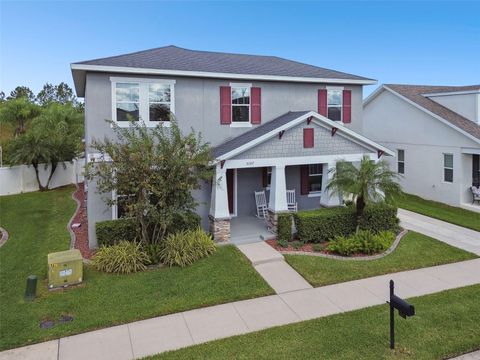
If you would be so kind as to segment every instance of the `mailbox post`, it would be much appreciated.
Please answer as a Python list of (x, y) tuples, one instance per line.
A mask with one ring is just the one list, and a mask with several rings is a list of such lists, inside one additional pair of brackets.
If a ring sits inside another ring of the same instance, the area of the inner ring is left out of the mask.
[(394, 349), (395, 345), (394, 310), (398, 309), (400, 316), (404, 318), (416, 315), (415, 314), (415, 310), (414, 306), (408, 303), (394, 294), (394, 281), (390, 279), (389, 287), (390, 285), (390, 301), (388, 302), (390, 306), (390, 349)]

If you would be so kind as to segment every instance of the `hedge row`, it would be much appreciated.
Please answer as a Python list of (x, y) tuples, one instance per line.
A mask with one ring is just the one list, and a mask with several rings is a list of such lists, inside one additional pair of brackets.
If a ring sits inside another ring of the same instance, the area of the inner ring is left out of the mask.
[[(137, 238), (137, 231), (133, 219), (127, 218), (122, 219), (102, 221), (96, 223), (96, 229), (97, 241), (99, 246), (106, 245), (108, 246), (116, 244), (122, 240), (133, 241)], [(171, 226), (167, 229), (166, 234), (171, 234), (186, 230), (196, 230), (200, 225), (201, 219), (199, 215), (193, 212), (189, 212), (182, 214), (177, 214)]]
[[(337, 236), (343, 236), (347, 237), (354, 233), (356, 229), (356, 218), (355, 207), (349, 206), (348, 207), (328, 208), (297, 212), (294, 216), (297, 233), (299, 239), (304, 242), (309, 242), (318, 243), (330, 240)], [(383, 231), (397, 231), (398, 227), (397, 209), (391, 205), (383, 204), (373, 204), (367, 206), (364, 211), (364, 215), (359, 227), (363, 230), (370, 230), (376, 233)]]
[(287, 213), (283, 214), (279, 214), (277, 220), (277, 240), (279, 244), (286, 247), (291, 239), (292, 237), (292, 217), (290, 213)]

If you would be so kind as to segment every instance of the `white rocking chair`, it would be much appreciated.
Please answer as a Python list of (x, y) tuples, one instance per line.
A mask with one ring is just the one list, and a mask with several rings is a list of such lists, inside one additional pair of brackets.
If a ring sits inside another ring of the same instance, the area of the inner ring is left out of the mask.
[(255, 191), (254, 193), (256, 205), (257, 217), (264, 219), (267, 217), (267, 203), (266, 198), (265, 191), (258, 191), (260, 192)]
[(298, 208), (298, 207), (295, 196), (295, 190), (286, 190), (287, 204), (288, 210), (290, 211), (297, 212)]

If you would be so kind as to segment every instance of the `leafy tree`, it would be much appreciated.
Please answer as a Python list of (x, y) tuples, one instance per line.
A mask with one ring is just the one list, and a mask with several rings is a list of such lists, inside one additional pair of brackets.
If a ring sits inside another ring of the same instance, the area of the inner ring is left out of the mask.
[(376, 163), (370, 160), (368, 156), (364, 156), (362, 159), (358, 168), (354, 166), (351, 162), (341, 161), (337, 162), (336, 168), (333, 171), (332, 177), (326, 189), (332, 190), (334, 194), (340, 192), (353, 195), (356, 200), (357, 225), (362, 218), (365, 206), (370, 202), (376, 202), (384, 200), (389, 200), (401, 193), (401, 187), (397, 182), (398, 178), (398, 174), (390, 170), (388, 163), (382, 160)]
[(47, 188), (41, 184), (39, 173), (39, 165), (46, 162), (50, 155), (50, 149), (46, 143), (45, 138), (33, 132), (28, 133), (18, 137), (12, 141), (10, 149), (11, 152), (10, 157), (11, 162), (14, 163), (32, 165), (35, 171), (36, 177), (40, 190), (44, 192)]
[(24, 98), (25, 99), (32, 104), (35, 100), (35, 96), (33, 92), (28, 87), (24, 86), (17, 86), (15, 89), (10, 92), (10, 96), (6, 100), (19, 99)]
[(5, 93), (2, 91), (0, 91), (0, 102), (4, 102), (5, 100)]
[[(79, 153), (82, 147), (83, 121), (83, 115), (70, 105), (52, 104), (42, 110), (41, 114), (33, 120), (27, 132), (13, 140), (10, 150), (12, 162), (32, 165), (35, 170), (40, 191), (48, 190), (52, 178), (58, 166), (61, 164), (65, 167), (67, 162), (71, 162)], [(40, 163), (50, 164), (50, 170), (46, 185), (42, 184), (38, 175), (38, 167)]]
[(15, 124), (16, 128), (15, 131), (15, 135), (21, 134), (25, 132), (26, 128), (26, 124), (40, 113), (40, 108), (36, 105), (28, 100), (24, 96), (19, 98), (12, 98), (6, 101), (0, 102), (0, 123), (10, 123)]
[[(193, 210), (197, 204), (192, 195), (192, 190), (199, 188), (202, 181), (210, 180), (213, 174), (209, 165), (211, 158), (209, 145), (203, 142), (200, 134), (196, 135), (193, 129), (186, 137), (182, 133), (173, 119), (170, 128), (158, 126), (154, 129), (132, 122), (130, 128), (121, 128), (110, 120), (117, 139), (106, 138), (102, 141), (94, 140), (92, 146), (107, 160), (89, 164), (86, 171), (88, 180), (96, 180), (98, 193), (109, 194), (113, 191), (124, 196), (122, 202), (125, 208), (126, 216), (134, 219), (141, 240), (148, 244), (158, 243), (164, 236), (167, 228), (172, 222), (175, 215)], [(109, 207), (118, 203), (118, 199), (111, 199), (108, 195), (105, 200)]]
[(59, 83), (61, 84), (55, 85), (48, 83), (44, 85), (42, 90), (38, 93), (37, 97), (37, 101), (40, 105), (44, 106), (53, 103), (59, 103), (64, 105), (69, 103), (76, 106), (78, 102), (71, 88), (64, 82)]

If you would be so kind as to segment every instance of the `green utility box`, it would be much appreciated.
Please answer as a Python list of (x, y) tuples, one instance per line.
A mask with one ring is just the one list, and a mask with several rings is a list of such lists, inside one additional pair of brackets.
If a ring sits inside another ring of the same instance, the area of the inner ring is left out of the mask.
[(81, 253), (78, 249), (73, 249), (65, 251), (48, 254), (48, 284), (49, 288), (64, 287), (75, 284), (81, 283), (83, 278), (83, 261)]

